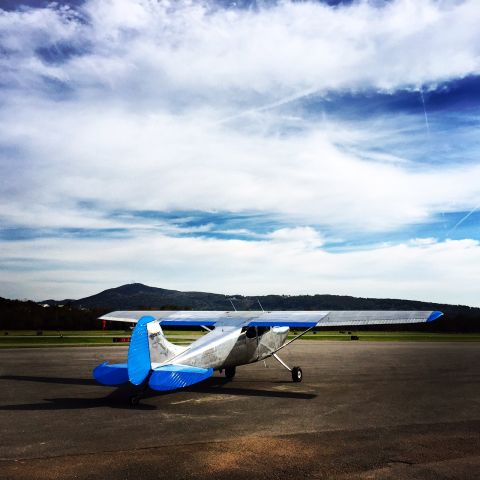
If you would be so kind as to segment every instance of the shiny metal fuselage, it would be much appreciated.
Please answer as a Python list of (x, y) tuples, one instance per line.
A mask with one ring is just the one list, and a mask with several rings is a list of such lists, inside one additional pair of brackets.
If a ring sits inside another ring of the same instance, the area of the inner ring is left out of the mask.
[(170, 360), (177, 364), (184, 364), (204, 368), (222, 369), (251, 363), (267, 358), (277, 351), (284, 343), (288, 335), (289, 327), (260, 328), (255, 327), (243, 328), (231, 326), (219, 326), (193, 343), (182, 352)]

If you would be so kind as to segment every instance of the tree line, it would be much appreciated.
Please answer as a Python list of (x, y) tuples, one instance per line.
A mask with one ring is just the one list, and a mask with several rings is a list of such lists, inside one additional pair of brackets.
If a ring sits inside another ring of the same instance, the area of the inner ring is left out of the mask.
[[(352, 297), (338, 297), (332, 296), (326, 303), (325, 296), (316, 304), (312, 295), (307, 303), (300, 302), (298, 297), (285, 297), (285, 303), (274, 308), (269, 305), (271, 310), (328, 310), (332, 309), (341, 310), (404, 310), (408, 309), (415, 310), (441, 310), (445, 315), (434, 322), (419, 324), (354, 327), (355, 330), (410, 331), (441, 332), (480, 332), (480, 309), (471, 307), (449, 305), (429, 304), (421, 302), (380, 299), (359, 299)], [(94, 308), (80, 308), (68, 303), (62, 306), (53, 306), (45, 307), (32, 301), (9, 300), (0, 297), (0, 330), (100, 330), (103, 326), (99, 317), (107, 313), (110, 309)], [(135, 310), (187, 310), (192, 308), (184, 305), (167, 305), (152, 306), (138, 305)], [(107, 330), (129, 329), (130, 324), (123, 322), (114, 322), (106, 321), (105, 326)], [(318, 330), (330, 330), (333, 328), (323, 327)], [(343, 329), (339, 327), (334, 329)]]

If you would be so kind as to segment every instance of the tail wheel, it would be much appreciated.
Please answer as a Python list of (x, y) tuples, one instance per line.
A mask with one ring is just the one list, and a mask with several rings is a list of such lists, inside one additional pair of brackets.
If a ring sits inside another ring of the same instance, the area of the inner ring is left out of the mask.
[(292, 374), (292, 378), (293, 382), (301, 382), (303, 377), (302, 369), (299, 367), (293, 367), (291, 372)]
[(228, 367), (226, 368), (225, 369), (225, 374), (226, 378), (231, 379), (233, 379), (235, 375), (236, 371), (236, 367)]
[(130, 400), (130, 406), (132, 407), (137, 407), (140, 401), (140, 395), (134, 395), (130, 397), (129, 402)]

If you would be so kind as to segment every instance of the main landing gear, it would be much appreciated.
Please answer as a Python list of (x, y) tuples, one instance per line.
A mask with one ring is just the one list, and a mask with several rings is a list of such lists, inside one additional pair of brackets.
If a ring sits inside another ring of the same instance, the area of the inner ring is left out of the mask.
[(293, 367), (291, 371), (292, 377), (293, 382), (301, 382), (302, 380), (303, 375), (302, 370), (300, 367)]
[(302, 369), (298, 366), (293, 366), (295, 367), (291, 368), (282, 360), (280, 358), (275, 352), (272, 356), (285, 368), (291, 372), (293, 382), (301, 382), (303, 377)]
[(229, 367), (225, 368), (225, 375), (227, 379), (233, 379), (236, 373), (236, 368), (234, 365), (233, 367)]

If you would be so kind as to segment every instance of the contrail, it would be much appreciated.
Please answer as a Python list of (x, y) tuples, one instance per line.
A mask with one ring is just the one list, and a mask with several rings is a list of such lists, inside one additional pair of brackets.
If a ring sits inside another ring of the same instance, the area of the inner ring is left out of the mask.
[(466, 220), (474, 213), (480, 208), (480, 204), (475, 207), (468, 213), (463, 217), (447, 232), (446, 236), (450, 235), (451, 231), (452, 232), (460, 225)]
[(420, 94), (423, 107), (424, 110), (425, 122), (428, 134), (430, 134), (429, 122), (428, 119), (425, 102), (422, 88), (420, 88)]
[(312, 89), (304, 90), (300, 91), (271, 103), (264, 105), (260, 107), (253, 108), (237, 113), (222, 119), (215, 124), (222, 124), (246, 115), (254, 113), (261, 112), (275, 108), (292, 102), (302, 98), (314, 94), (319, 90), (316, 88), (310, 88)]

